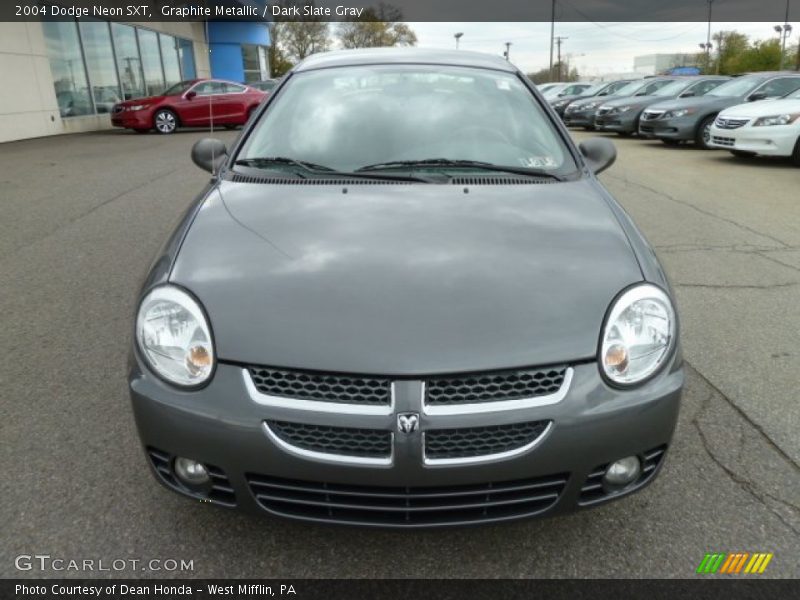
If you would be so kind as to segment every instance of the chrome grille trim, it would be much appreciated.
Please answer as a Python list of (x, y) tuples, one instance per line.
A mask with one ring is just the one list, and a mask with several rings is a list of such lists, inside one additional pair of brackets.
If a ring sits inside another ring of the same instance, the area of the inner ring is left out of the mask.
[[(438, 405), (431, 405), (423, 400), (423, 414), (430, 416), (448, 416), (468, 414), (475, 414), (515, 410), (545, 406), (559, 403), (565, 398), (569, 391), (574, 371), (572, 367), (567, 367), (563, 382), (559, 390), (552, 394), (519, 399), (495, 401), (485, 401), (477, 403), (473, 403)], [(423, 399), (426, 397), (425, 390), (425, 384), (423, 381)]]
[(392, 467), (394, 460), (394, 434), (389, 431), (391, 452), (388, 457), (370, 457), (339, 454), (333, 454), (315, 451), (302, 448), (293, 445), (287, 442), (280, 437), (272, 430), (267, 422), (263, 420), (262, 428), (270, 440), (279, 447), (288, 453), (301, 458), (331, 463), (355, 466), (384, 467)]
[(748, 118), (728, 118), (718, 117), (714, 123), (718, 128), (723, 129), (736, 129), (741, 127), (748, 123), (750, 119)]
[(426, 466), (462, 466), (478, 464), (509, 459), (527, 453), (537, 446), (547, 437), (548, 433), (552, 430), (553, 422), (550, 421), (541, 434), (530, 442), (518, 448), (498, 453), (477, 456), (450, 458), (429, 458), (425, 452), (426, 445), (425, 436), (427, 432), (423, 432), (422, 436), (423, 452), (423, 461)]
[(242, 372), (243, 381), (250, 398), (260, 405), (278, 408), (336, 414), (385, 416), (393, 414), (395, 409), (395, 382), (391, 382), (390, 391), (390, 402), (386, 405), (357, 404), (300, 399), (271, 395), (261, 392), (256, 388), (248, 369), (244, 368)]
[(659, 118), (663, 116), (666, 111), (660, 110), (662, 111), (657, 111), (645, 110), (642, 115), (642, 120), (654, 120)]

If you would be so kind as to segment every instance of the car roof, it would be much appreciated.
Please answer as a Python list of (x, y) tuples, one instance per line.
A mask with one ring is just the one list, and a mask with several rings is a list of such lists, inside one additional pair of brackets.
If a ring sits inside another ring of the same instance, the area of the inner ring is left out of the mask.
[(341, 50), (314, 54), (304, 60), (293, 69), (296, 72), (335, 67), (363, 65), (395, 64), (412, 64), (445, 65), (475, 67), (513, 72), (518, 71), (510, 62), (499, 56), (469, 51), (410, 48), (368, 48), (352, 50)]

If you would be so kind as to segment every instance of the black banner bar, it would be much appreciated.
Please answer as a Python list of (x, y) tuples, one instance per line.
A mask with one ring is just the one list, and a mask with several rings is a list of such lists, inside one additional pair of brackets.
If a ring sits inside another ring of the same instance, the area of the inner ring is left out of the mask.
[(104, 600), (141, 598), (168, 599), (178, 598), (195, 599), (229, 598), (253, 600), (284, 599), (309, 600), (405, 599), (444, 600), (517, 600), (557, 600), (562, 598), (573, 600), (616, 600), (645, 597), (649, 600), (676, 600), (686, 598), (709, 600), (766, 600), (795, 597), (798, 583), (792, 580), (769, 580), (754, 576), (732, 576), (721, 579), (699, 574), (696, 579), (674, 580), (363, 580), (176, 580), (26, 579), (6, 579), (0, 585), (0, 598), (66, 600), (95, 598)]
[[(346, 21), (351, 20), (387, 20), (384, 15), (391, 14), (394, 21), (447, 22), (548, 22), (553, 18), (560, 22), (704, 22), (708, 20), (708, 1), (697, 0), (556, 0), (555, 4), (548, 0), (280, 0), (119, 0), (4, 0), (0, 5), (0, 21), (103, 19), (124, 22), (157, 21), (200, 21), (228, 19), (241, 21), (294, 20)], [(726, 0), (713, 3), (713, 21), (718, 22), (784, 22), (787, 0)]]

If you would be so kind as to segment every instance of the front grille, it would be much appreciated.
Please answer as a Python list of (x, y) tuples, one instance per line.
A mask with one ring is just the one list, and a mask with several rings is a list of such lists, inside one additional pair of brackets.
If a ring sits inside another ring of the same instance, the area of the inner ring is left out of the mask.
[(608, 114), (612, 109), (610, 108), (601, 108), (597, 110), (596, 115), (596, 116), (600, 116)]
[(733, 138), (717, 136), (712, 136), (712, 142), (719, 145), (729, 147), (735, 147), (735, 139)]
[(480, 403), (529, 398), (557, 393), (563, 384), (567, 369), (566, 365), (536, 369), (520, 370), (469, 375), (458, 377), (448, 377), (434, 378), (425, 382), (425, 403), (429, 405), (450, 405)]
[(258, 391), (264, 394), (294, 399), (311, 400), (326, 402), (368, 405), (389, 405), (391, 401), (391, 380), (383, 378), (313, 373), (276, 369), (251, 365), (248, 369), (254, 385)]
[(425, 453), (426, 459), (444, 459), (478, 457), (517, 450), (535, 442), (545, 431), (551, 421), (537, 421), (525, 423), (518, 423), (506, 425), (464, 428), (431, 430), (425, 432)]
[(112, 108), (112, 112), (115, 114), (122, 112), (124, 109), (122, 106), (116, 105)]
[(748, 123), (749, 119), (739, 119), (725, 118), (719, 117), (715, 121), (716, 128), (725, 129), (737, 129)]
[[(618, 494), (618, 492), (609, 491), (604, 488), (602, 481), (609, 464), (597, 466), (588, 477), (580, 493), (578, 505), (587, 506), (602, 502)], [(648, 451), (639, 456), (642, 466), (642, 472), (638, 480), (622, 491), (627, 492), (640, 487), (653, 477), (665, 454), (668, 446), (664, 445)]]
[(226, 475), (222, 469), (208, 464), (204, 464), (211, 478), (211, 485), (205, 490), (190, 490), (179, 482), (172, 471), (172, 463), (175, 457), (163, 451), (148, 447), (146, 452), (159, 479), (172, 489), (182, 494), (202, 499), (217, 504), (229, 507), (236, 507), (236, 500), (235, 493)]
[(665, 111), (651, 111), (647, 110), (643, 112), (641, 119), (644, 120), (653, 120), (657, 119), (661, 117), (665, 114)]
[(385, 430), (325, 426), (268, 420), (267, 425), (275, 436), (294, 447), (320, 453), (362, 457), (383, 458), (390, 457), (392, 450), (392, 437), (390, 432)]
[(247, 481), (258, 504), (271, 513), (282, 516), (328, 522), (396, 527), (439, 526), (498, 521), (531, 516), (544, 512), (556, 504), (567, 483), (568, 473), (522, 480), (452, 486), (428, 487), (385, 487), (299, 481), (252, 474), (246, 474)]

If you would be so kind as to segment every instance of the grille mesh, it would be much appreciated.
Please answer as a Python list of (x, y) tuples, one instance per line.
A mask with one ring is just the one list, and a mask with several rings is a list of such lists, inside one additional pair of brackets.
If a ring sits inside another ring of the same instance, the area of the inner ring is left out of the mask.
[(273, 514), (317, 521), (398, 527), (440, 526), (499, 521), (530, 516), (544, 512), (557, 502), (567, 483), (568, 473), (522, 480), (440, 487), (386, 487), (300, 481), (246, 473), (248, 484), (259, 505)]
[(248, 370), (258, 391), (265, 394), (289, 398), (340, 403), (371, 405), (388, 405), (391, 401), (391, 381), (386, 379), (327, 374), (317, 374), (255, 366), (249, 366)]
[(567, 368), (566, 365), (541, 369), (480, 374), (454, 378), (437, 378), (426, 381), (426, 403), (430, 405), (448, 405), (489, 402), (527, 398), (557, 393), (563, 384)]
[(384, 458), (391, 455), (391, 446), (392, 442), (390, 432), (383, 430), (337, 427), (314, 425), (268, 420), (267, 424), (274, 434), (287, 443), (299, 448), (322, 453), (364, 457), (371, 457)]
[(520, 448), (536, 440), (546, 429), (550, 421), (535, 421), (537, 422), (519, 423), (506, 425), (452, 429), (428, 430), (425, 434), (425, 453), (427, 458), (434, 459), (476, 457), (510, 451)]

